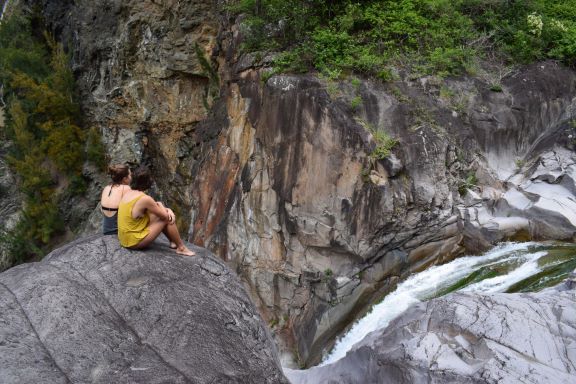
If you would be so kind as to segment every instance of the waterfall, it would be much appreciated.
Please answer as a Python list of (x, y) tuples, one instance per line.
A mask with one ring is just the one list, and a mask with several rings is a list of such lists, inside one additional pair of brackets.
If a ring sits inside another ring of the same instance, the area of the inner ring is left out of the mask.
[(473, 292), (496, 292), (515, 291), (532, 288), (541, 289), (546, 282), (555, 283), (576, 266), (576, 249), (573, 244), (553, 243), (549, 244), (529, 242), (525, 243), (506, 243), (498, 246), (482, 256), (469, 256), (456, 259), (444, 265), (431, 267), (424, 271), (413, 275), (399, 285), (395, 291), (386, 296), (382, 302), (374, 306), (371, 312), (354, 324), (350, 330), (338, 341), (331, 352), (320, 365), (330, 364), (345, 356), (349, 350), (371, 332), (385, 327), (412, 305), (457, 290)]

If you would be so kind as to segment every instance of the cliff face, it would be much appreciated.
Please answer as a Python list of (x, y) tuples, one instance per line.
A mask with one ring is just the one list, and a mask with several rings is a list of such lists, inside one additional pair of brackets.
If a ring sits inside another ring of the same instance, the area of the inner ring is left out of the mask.
[[(0, 147), (0, 200), (2, 203), (0, 209), (0, 226), (4, 231), (8, 231), (14, 228), (18, 221), (20, 214), (19, 208), (22, 200), (17, 187), (16, 177), (11, 171), (5, 159), (8, 152), (9, 144), (4, 142)], [(6, 253), (7, 251), (0, 244), (0, 271), (10, 267)], [(3, 109), (0, 106), (0, 131), (5, 125)]]
[[(70, 48), (88, 123), (100, 127), (111, 161), (150, 162), (163, 200), (173, 207), (193, 242), (210, 248), (238, 271), (265, 319), (274, 330), (287, 360), (298, 359), (302, 365), (316, 362), (332, 337), (369, 303), (384, 295), (406, 274), (455, 257), (464, 252), (477, 252), (504, 238), (571, 239), (575, 233), (573, 127), (576, 104), (576, 74), (549, 61), (507, 73), (490, 70), (469, 78), (443, 79), (432, 77), (409, 79), (399, 72), (398, 80), (384, 84), (368, 80), (335, 82), (311, 75), (265, 75), (270, 58), (239, 53), (239, 29), (227, 17), (221, 2), (181, 1), (118, 1), (39, 2), (51, 27)], [(380, 161), (368, 155), (378, 146), (373, 131), (386, 132), (399, 141), (390, 156)]]
[(89, 1), (71, 2), (29, 1), (41, 6), (48, 25), (68, 47), (72, 54), (72, 65), (76, 76), (86, 123), (99, 128), (111, 162), (148, 163), (152, 165), (160, 190), (164, 191), (163, 198), (182, 210), (176, 214), (186, 216), (190, 205), (188, 188), (192, 182), (191, 172), (202, 151), (200, 143), (212, 135), (197, 124), (206, 119), (219, 90), (218, 75), (213, 68), (210, 58), (216, 44), (218, 25), (213, 4), (202, 1)]
[[(329, 95), (330, 84), (310, 76), (274, 76), (264, 83), (259, 68), (243, 69), (241, 61), (233, 70), (238, 79), (227, 90), (226, 98), (229, 126), (201, 169), (197, 180), (199, 193), (194, 196), (192, 240), (216, 250), (224, 259), (236, 265), (271, 324), (292, 338), (301, 359), (309, 363), (316, 361), (328, 341), (370, 301), (387, 293), (401, 277), (434, 263), (446, 261), (466, 251), (476, 253), (505, 238), (570, 239), (574, 236), (573, 173), (574, 156), (571, 143), (575, 74), (549, 62), (533, 66), (502, 80), (503, 93), (490, 91), (490, 84), (479, 79), (402, 81), (388, 86), (365, 81), (356, 90), (351, 84), (339, 84), (339, 95)], [(378, 127), (399, 140), (391, 156), (381, 162), (367, 156), (375, 145), (367, 126)], [(359, 94), (364, 103), (354, 111), (350, 103)], [(476, 181), (466, 181), (472, 174)]]

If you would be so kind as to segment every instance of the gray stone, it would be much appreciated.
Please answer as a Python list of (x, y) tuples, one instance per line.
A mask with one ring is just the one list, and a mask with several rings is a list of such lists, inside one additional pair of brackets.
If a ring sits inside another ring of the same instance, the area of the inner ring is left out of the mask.
[(285, 369), (285, 373), (293, 384), (336, 383), (340, 384), (391, 383), (401, 384), (426, 383), (576, 383), (576, 298), (574, 290), (568, 290), (564, 284), (557, 287), (531, 294), (488, 294), (456, 293), (413, 306), (384, 329), (373, 332), (353, 347), (344, 358), (332, 364), (301, 371)]
[(225, 265), (202, 248), (196, 248), (197, 257), (182, 257), (169, 250), (166, 243), (155, 243), (151, 250), (133, 251), (121, 248), (115, 236), (95, 236), (79, 240), (54, 251), (41, 262), (20, 265), (0, 274), (0, 383), (190, 383), (287, 383), (281, 371), (276, 351), (266, 328), (238, 280)]
[(399, 172), (403, 170), (404, 166), (401, 161), (396, 155), (392, 154), (389, 154), (391, 155), (382, 160), (390, 177), (392, 177), (396, 176)]

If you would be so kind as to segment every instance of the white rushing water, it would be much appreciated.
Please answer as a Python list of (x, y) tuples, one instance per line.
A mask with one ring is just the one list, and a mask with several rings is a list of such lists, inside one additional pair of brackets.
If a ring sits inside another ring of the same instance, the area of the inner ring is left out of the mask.
[(518, 265), (506, 275), (489, 278), (465, 287), (462, 291), (485, 292), (500, 292), (504, 291), (514, 284), (540, 271), (537, 261), (540, 257), (546, 255), (546, 251), (532, 252), (527, 252), (530, 247), (537, 243), (526, 242), (528, 243), (506, 243), (498, 246), (482, 256), (473, 256), (458, 258), (449, 263), (439, 266), (433, 266), (422, 272), (413, 275), (399, 285), (395, 291), (387, 295), (382, 302), (374, 306), (371, 312), (354, 324), (348, 333), (338, 340), (332, 351), (320, 365), (326, 365), (334, 362), (344, 357), (354, 344), (360, 341), (371, 332), (385, 327), (395, 318), (404, 312), (411, 305), (432, 297), (438, 290), (448, 287), (482, 267), (508, 263), (513, 266)]

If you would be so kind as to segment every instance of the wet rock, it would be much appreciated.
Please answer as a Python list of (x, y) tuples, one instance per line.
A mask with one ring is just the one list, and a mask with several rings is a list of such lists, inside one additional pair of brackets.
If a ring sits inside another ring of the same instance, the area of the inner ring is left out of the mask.
[(574, 291), (557, 287), (537, 293), (521, 294), (486, 294), (456, 293), (413, 306), (384, 329), (373, 332), (353, 347), (344, 358), (332, 364), (303, 371), (286, 370), (286, 374), (293, 384), (332, 383), (344, 384), (363, 383), (511, 383), (528, 381), (533, 382), (573, 383), (576, 379), (576, 354), (573, 349), (576, 344), (576, 316)]
[(166, 243), (157, 243), (147, 251), (132, 251), (121, 248), (115, 236), (97, 236), (77, 241), (54, 251), (41, 262), (21, 265), (0, 274), (0, 356), (0, 381), (8, 383), (72, 382), (123, 383), (215, 383), (286, 383), (270, 335), (240, 283), (225, 265), (203, 249), (196, 248), (197, 257), (182, 257), (169, 250)]

